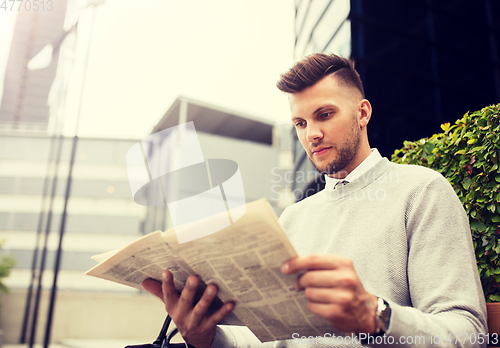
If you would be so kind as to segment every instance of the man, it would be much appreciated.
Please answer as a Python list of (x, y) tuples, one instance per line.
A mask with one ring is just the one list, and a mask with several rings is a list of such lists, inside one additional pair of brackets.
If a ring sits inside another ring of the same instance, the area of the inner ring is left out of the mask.
[[(307, 57), (282, 76), (277, 85), (280, 90), (288, 93), (292, 117), (300, 141), (316, 169), (327, 176), (324, 190), (286, 209), (280, 218), (280, 222), (300, 256), (282, 265), (282, 273), (304, 273), (297, 279), (296, 287), (305, 291), (309, 311), (330, 321), (333, 332), (355, 333), (358, 339), (348, 343), (331, 345), (337, 347), (359, 347), (361, 342), (381, 346), (475, 346), (486, 346), (486, 324), (484, 299), (476, 267), (467, 217), (460, 202), (446, 179), (436, 172), (423, 167), (398, 165), (390, 162), (369, 146), (367, 128), (372, 112), (371, 104), (365, 99), (361, 81), (351, 62), (338, 56), (319, 53)], [(145, 281), (144, 285), (147, 290), (163, 299), (167, 309), (186, 341), (197, 348), (212, 347), (291, 347), (299, 346), (326, 347), (320, 343), (296, 340), (261, 344), (241, 327), (215, 327), (234, 307), (229, 302), (209, 318), (205, 313), (216, 292), (215, 287), (209, 286), (200, 301), (193, 308), (193, 298), (197, 283), (195, 276), (190, 278), (180, 297), (174, 291), (171, 273), (165, 272), (163, 287), (152, 281)]]

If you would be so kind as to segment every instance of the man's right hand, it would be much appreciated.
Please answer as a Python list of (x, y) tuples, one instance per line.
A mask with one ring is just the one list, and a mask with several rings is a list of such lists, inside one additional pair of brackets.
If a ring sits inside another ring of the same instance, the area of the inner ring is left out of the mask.
[(164, 302), (166, 310), (172, 319), (183, 338), (187, 343), (197, 348), (203, 348), (210, 347), (215, 336), (217, 324), (234, 309), (234, 304), (230, 303), (226, 303), (217, 311), (208, 317), (206, 314), (207, 310), (215, 297), (218, 289), (213, 285), (208, 285), (201, 299), (193, 307), (193, 302), (198, 284), (198, 278), (195, 276), (189, 276), (180, 297), (177, 293), (175, 289), (171, 272), (165, 270), (162, 274), (162, 284), (152, 279), (145, 279), (142, 284), (145, 290), (158, 297)]

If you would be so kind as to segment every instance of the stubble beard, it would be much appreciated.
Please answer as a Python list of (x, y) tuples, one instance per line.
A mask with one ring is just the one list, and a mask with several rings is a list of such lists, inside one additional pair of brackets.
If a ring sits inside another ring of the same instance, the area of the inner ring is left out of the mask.
[(317, 166), (314, 162), (312, 158), (312, 153), (308, 156), (312, 164), (317, 171), (321, 174), (332, 175), (340, 172), (352, 162), (356, 156), (360, 145), (361, 139), (360, 131), (356, 128), (356, 124), (353, 123), (351, 130), (351, 136), (343, 143), (339, 149), (337, 145), (328, 143), (321, 142), (312, 144), (315, 147), (320, 145), (327, 146), (332, 146), (332, 150), (337, 153), (336, 158), (329, 162), (324, 169)]

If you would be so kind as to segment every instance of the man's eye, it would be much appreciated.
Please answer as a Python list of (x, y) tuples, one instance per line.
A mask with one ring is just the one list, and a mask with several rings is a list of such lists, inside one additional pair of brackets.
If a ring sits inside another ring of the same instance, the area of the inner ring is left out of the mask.
[(324, 113), (320, 115), (320, 118), (328, 118), (331, 114), (331, 112), (327, 112), (329, 113)]
[(297, 127), (302, 127), (306, 124), (305, 123), (304, 121), (299, 121), (301, 122), (296, 122), (295, 125)]

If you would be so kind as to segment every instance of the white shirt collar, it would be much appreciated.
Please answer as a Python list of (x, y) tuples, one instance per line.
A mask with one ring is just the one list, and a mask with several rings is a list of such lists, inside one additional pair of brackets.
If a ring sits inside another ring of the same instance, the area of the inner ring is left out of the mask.
[(373, 148), (371, 154), (361, 163), (343, 179), (332, 178), (325, 174), (326, 188), (331, 190), (334, 189), (338, 182), (351, 182), (362, 176), (372, 168), (378, 162), (383, 158), (376, 148)]

